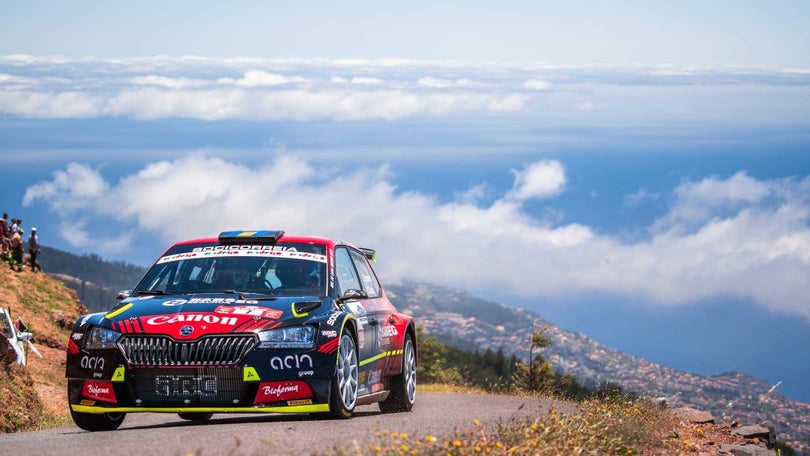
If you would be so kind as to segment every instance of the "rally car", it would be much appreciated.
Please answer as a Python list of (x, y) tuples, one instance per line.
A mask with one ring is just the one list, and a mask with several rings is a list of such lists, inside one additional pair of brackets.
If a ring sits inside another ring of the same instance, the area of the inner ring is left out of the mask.
[(415, 400), (417, 351), (414, 320), (393, 308), (371, 266), (376, 252), (331, 239), (287, 236), (283, 231), (228, 231), (216, 237), (175, 243), (158, 259), (133, 290), (119, 293), (119, 302), (108, 312), (80, 316), (68, 340), (66, 367), (70, 413), (77, 426), (90, 432), (118, 429), (127, 413), (146, 412), (175, 413), (187, 420), (208, 421), (214, 413), (308, 413), (348, 419), (358, 405), (378, 403), (382, 412), (411, 411)]

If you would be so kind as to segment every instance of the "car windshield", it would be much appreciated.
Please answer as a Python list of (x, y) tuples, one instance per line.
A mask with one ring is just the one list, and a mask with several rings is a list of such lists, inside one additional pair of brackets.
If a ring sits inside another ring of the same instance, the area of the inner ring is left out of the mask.
[(304, 251), (294, 246), (209, 246), (201, 247), (192, 245), (173, 248), (157, 261), (140, 283), (135, 292), (146, 294), (242, 293), (254, 293), (275, 296), (326, 296), (326, 259), (324, 246), (305, 245), (305, 250), (314, 250), (318, 253)]

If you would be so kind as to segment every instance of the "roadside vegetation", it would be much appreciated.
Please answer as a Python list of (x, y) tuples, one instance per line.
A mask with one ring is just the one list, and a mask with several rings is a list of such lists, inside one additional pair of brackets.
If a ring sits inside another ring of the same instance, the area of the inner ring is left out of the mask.
[[(376, 429), (376, 441), (353, 447), (336, 448), (334, 453), (341, 456), (374, 454), (387, 456), (422, 455), (466, 456), (471, 455), (693, 455), (717, 450), (718, 444), (728, 438), (728, 430), (720, 426), (691, 424), (679, 421), (665, 405), (639, 398), (615, 385), (606, 384), (591, 388), (582, 385), (572, 378), (555, 372), (541, 352), (552, 342), (541, 330), (532, 334), (529, 363), (503, 356), (503, 352), (472, 353), (443, 345), (434, 338), (421, 333), (419, 339), (419, 392), (460, 392), (484, 394), (514, 394), (561, 399), (574, 404), (576, 412), (550, 409), (547, 415), (501, 423), (495, 427), (485, 425), (473, 417), (466, 429), (458, 431), (450, 438), (439, 438), (429, 434), (414, 436), (387, 429)], [(776, 447), (780, 456), (793, 455), (788, 447)]]

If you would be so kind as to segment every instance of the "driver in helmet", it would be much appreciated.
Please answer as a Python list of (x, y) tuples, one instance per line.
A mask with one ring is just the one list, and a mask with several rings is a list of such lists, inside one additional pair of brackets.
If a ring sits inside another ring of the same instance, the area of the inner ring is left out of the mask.
[(319, 286), (319, 275), (317, 269), (317, 264), (312, 264), (308, 261), (291, 259), (287, 260), (282, 260), (276, 265), (275, 274), (281, 282), (282, 288), (296, 288), (317, 289)]

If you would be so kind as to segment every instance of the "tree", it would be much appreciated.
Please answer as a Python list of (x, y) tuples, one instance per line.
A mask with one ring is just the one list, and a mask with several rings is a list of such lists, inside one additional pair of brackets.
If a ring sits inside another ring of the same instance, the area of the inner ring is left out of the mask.
[(422, 327), (417, 327), (417, 338), (419, 361), (417, 365), (417, 377), (420, 382), (428, 384), (432, 383), (459, 384), (463, 383), (462, 378), (456, 367), (448, 367), (446, 359), (447, 352), (447, 348), (442, 344), (433, 336), (426, 336)]

